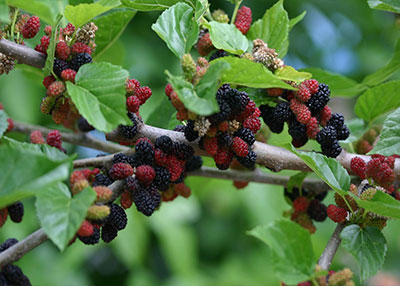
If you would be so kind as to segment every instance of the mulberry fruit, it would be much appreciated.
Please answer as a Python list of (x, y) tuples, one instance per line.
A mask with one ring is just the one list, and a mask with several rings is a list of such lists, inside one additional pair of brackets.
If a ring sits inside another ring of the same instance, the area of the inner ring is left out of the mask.
[(54, 60), (53, 69), (54, 73), (59, 77), (61, 77), (62, 71), (63, 71), (70, 68), (67, 62), (56, 58)]
[(327, 216), (327, 207), (322, 203), (318, 200), (315, 199), (311, 201), (307, 211), (307, 213), (311, 219), (312, 219), (318, 222), (321, 222), (325, 220)]
[(244, 157), (237, 157), (238, 162), (247, 168), (251, 169), (254, 168), (256, 162), (257, 156), (257, 154), (253, 151), (249, 151), (249, 153)]
[(168, 190), (170, 182), (171, 175), (169, 171), (166, 168), (162, 167), (155, 167), (155, 177), (153, 181), (153, 183), (157, 189), (161, 191), (164, 191)]
[(113, 225), (109, 224), (105, 224), (101, 229), (101, 237), (104, 242), (107, 243), (111, 242), (113, 239), (117, 237), (118, 233), (118, 231)]
[(118, 205), (116, 204), (111, 204), (110, 209), (110, 214), (107, 218), (106, 223), (112, 225), (115, 229), (120, 230), (124, 229), (126, 227), (127, 223), (127, 216), (124, 209)]
[(132, 175), (133, 175), (133, 171), (132, 167), (128, 164), (124, 163), (116, 163), (118, 164), (114, 164), (109, 171), (109, 173), (110, 177), (114, 180), (120, 180)]
[(242, 33), (243, 34), (247, 34), (247, 33), (250, 28), (252, 20), (252, 12), (250, 8), (245, 6), (243, 6), (237, 11), (237, 15), (235, 21), (235, 25)]
[(82, 54), (78, 54), (71, 59), (70, 64), (72, 70), (78, 71), (81, 66), (85, 64), (90, 63), (92, 62), (92, 58), (90, 54), (86, 53), (80, 53)]
[(21, 32), (23, 37), (26, 39), (29, 39), (35, 37), (35, 35), (39, 32), (40, 26), (40, 21), (39, 17), (35, 16), (33, 16), (29, 18), (29, 19), (25, 24), (23, 27)]
[(113, 182), (107, 175), (101, 174), (97, 174), (93, 183), (93, 187), (100, 186), (108, 186), (112, 184)]
[(198, 52), (201, 56), (205, 56), (209, 54), (214, 48), (212, 42), (210, 38), (210, 34), (208, 33), (206, 33), (198, 40), (197, 44), (197, 48)]
[(100, 238), (100, 230), (98, 228), (94, 227), (93, 230), (93, 234), (90, 236), (80, 236), (78, 235), (79, 240), (81, 240), (84, 244), (89, 245), (93, 245), (98, 243)]
[(13, 222), (17, 223), (21, 222), (24, 214), (24, 206), (21, 202), (17, 202), (7, 207), (10, 218)]
[(155, 210), (160, 205), (161, 201), (161, 196), (157, 189), (156, 189), (152, 187), (147, 188), (149, 189), (144, 189), (142, 188), (138, 189), (133, 192), (133, 200), (136, 206), (137, 210), (147, 216), (151, 216)]
[(340, 223), (345, 221), (347, 216), (347, 211), (344, 209), (331, 204), (327, 208), (327, 215), (333, 222)]
[(148, 165), (142, 165), (136, 168), (136, 176), (140, 182), (144, 184), (145, 185), (147, 185), (151, 183), (155, 177), (155, 173), (154, 168)]
[(350, 167), (353, 172), (362, 179), (365, 179), (366, 177), (366, 164), (364, 160), (362, 158), (358, 157), (355, 157), (351, 159)]
[(238, 137), (234, 137), (233, 140), (232, 148), (235, 154), (240, 157), (244, 157), (248, 155), (249, 151), (249, 149), (247, 143), (240, 138)]

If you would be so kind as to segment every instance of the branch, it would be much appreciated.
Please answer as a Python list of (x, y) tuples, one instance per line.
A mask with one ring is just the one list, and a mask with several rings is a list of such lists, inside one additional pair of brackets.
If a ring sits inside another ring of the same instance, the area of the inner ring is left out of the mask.
[(0, 39), (0, 53), (1, 53), (19, 61), (17, 63), (29, 65), (34, 67), (42, 69), (45, 65), (46, 57), (45, 55), (30, 48), (24, 45), (17, 44), (13, 42), (9, 41), (5, 39)]
[[(99, 150), (110, 153), (115, 153), (130, 150), (129, 147), (124, 146), (110, 142), (100, 140), (95, 138), (91, 136), (86, 133), (74, 133), (60, 132), (63, 141), (68, 142), (73, 144), (87, 147)], [(46, 136), (52, 130), (44, 127), (14, 121), (14, 126), (13, 131), (21, 132), (23, 133), (30, 134), (32, 131), (37, 130), (41, 131)]]
[[(5, 265), (15, 262), (22, 258), (25, 254), (46, 241), (48, 237), (43, 228), (41, 228), (36, 231), (27, 237), (23, 240), (17, 243), (6, 250), (0, 253), (0, 268)], [(110, 185), (109, 188), (113, 191), (113, 195), (111, 201), (115, 200), (119, 195), (124, 185), (124, 180), (119, 180)]]
[[(304, 161), (290, 151), (283, 148), (263, 143), (256, 141), (253, 146), (253, 150), (257, 153), (257, 163), (264, 166), (273, 171), (278, 172), (282, 170), (294, 170), (311, 172), (311, 170), (304, 162)], [(140, 130), (135, 138), (128, 140), (124, 138), (116, 131), (106, 134), (106, 138), (111, 141), (120, 142), (122, 141), (134, 143), (139, 138), (144, 136), (153, 141), (158, 137), (163, 135), (167, 135), (173, 140), (183, 142), (190, 145), (194, 148), (196, 154), (203, 156), (211, 156), (198, 147), (197, 141), (189, 142), (185, 138), (183, 133), (159, 128), (147, 125), (142, 123), (137, 123), (141, 125), (137, 128)], [(348, 153), (347, 151), (343, 150), (341, 154), (336, 158), (349, 173), (353, 174), (350, 167), (351, 159), (356, 156), (360, 157), (367, 162), (370, 160), (370, 156)], [(396, 159), (394, 171), (400, 177), (400, 160)]]
[(341, 242), (341, 240), (340, 235), (343, 230), (345, 226), (345, 225), (341, 223), (336, 226), (336, 227), (324, 250), (320, 257), (318, 261), (318, 265), (323, 269), (328, 270), (339, 246)]

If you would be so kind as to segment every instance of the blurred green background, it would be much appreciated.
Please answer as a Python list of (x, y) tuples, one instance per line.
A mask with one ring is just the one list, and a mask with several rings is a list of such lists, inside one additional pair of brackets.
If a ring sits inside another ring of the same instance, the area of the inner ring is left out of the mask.
[[(86, 246), (78, 241), (61, 253), (49, 242), (40, 246), (18, 262), (34, 285), (244, 285), (280, 285), (273, 271), (268, 248), (255, 238), (248, 236), (245, 232), (258, 225), (267, 223), (281, 217), (283, 211), (289, 209), (283, 197), (283, 187), (251, 183), (244, 190), (236, 190), (230, 181), (190, 177), (185, 180), (194, 193), (189, 199), (179, 198), (170, 203), (165, 203), (150, 219), (137, 212), (134, 207), (128, 210), (128, 225), (109, 246), (103, 243), (94, 246)], [(290, 35), (290, 48), (284, 62), (297, 68), (308, 67), (318, 67), (346, 75), (358, 80), (382, 66), (390, 59), (399, 34), (400, 20), (395, 14), (371, 10), (364, 0), (343, 1), (327, 0), (300, 1), (287, 0), (285, 6), (291, 19), (307, 9), (305, 19), (293, 29)], [(121, 65), (129, 71), (131, 75), (152, 88), (153, 96), (141, 109), (141, 114), (147, 123), (168, 128), (168, 118), (174, 113), (163, 92), (166, 83), (164, 69), (179, 73), (179, 62), (150, 28), (157, 18), (160, 12), (137, 13), (121, 37), (99, 60)], [(9, 74), (0, 77), (0, 99), (9, 115), (17, 120), (53, 127), (50, 117), (42, 115), (39, 110), (40, 99), (46, 93), (41, 83), (41, 72), (22, 65)], [(397, 279), (400, 260), (400, 222), (389, 222), (384, 232), (388, 241), (388, 252), (383, 271), (370, 285), (391, 285), (381, 277)], [(22, 239), (38, 228), (33, 199), (25, 202), (26, 213), (22, 224), (14, 224), (9, 221), (0, 229), (0, 242), (11, 236)], [(334, 223), (328, 220), (323, 223), (317, 223), (317, 232), (312, 236), (316, 259), (320, 254), (334, 228)], [(358, 275), (358, 266), (349, 254), (340, 249), (331, 268), (338, 269), (348, 266)], [(253, 9), (253, 19), (258, 19), (276, 1), (252, 0), (243, 3)], [(336, 112), (344, 112), (349, 120), (352, 116), (354, 99), (333, 99), (330, 104)], [(234, 7), (226, 0), (211, 1), (211, 10), (220, 8), (231, 14)], [(85, 148), (68, 146), (69, 151), (78, 153), (80, 157), (94, 156), (99, 152)], [(271, 142), (281, 142), (288, 139), (287, 135), (274, 136)], [(327, 205), (333, 201), (331, 193), (324, 201)], [(13, 135), (24, 140), (27, 135)], [(101, 134), (93, 133), (101, 138)]]

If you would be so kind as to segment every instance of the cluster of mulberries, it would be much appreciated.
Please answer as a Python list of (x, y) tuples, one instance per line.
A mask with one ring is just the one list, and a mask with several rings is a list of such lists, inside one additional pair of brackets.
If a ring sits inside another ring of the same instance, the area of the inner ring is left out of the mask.
[(357, 154), (366, 154), (372, 150), (373, 149), (373, 145), (377, 139), (381, 131), (381, 127), (379, 126), (375, 126), (370, 129), (366, 131), (356, 143), (355, 146), (355, 150)]
[[(17, 11), (12, 12), (14, 13), (10, 13), (10, 23), (0, 28), (0, 38), (10, 39), (19, 44), (24, 45), (24, 39), (30, 39), (36, 36), (40, 29), (40, 19), (36, 16), (30, 16), (27, 14), (20, 14), (14, 15), (19, 12)], [(0, 75), (7, 74), (14, 68), (15, 64), (14, 59), (1, 53), (0, 54)], [(11, 23), (14, 23), (14, 17), (16, 17), (14, 26)]]
[[(12, 118), (8, 117), (10, 118), (7, 118), (8, 125), (6, 131), (4, 132), (8, 132), (13, 130), (12, 129), (14, 128), (14, 120), (13, 122)], [(3, 104), (0, 101), (0, 110), (4, 110)]]
[(137, 135), (138, 131), (138, 120), (140, 120), (139, 110), (141, 105), (142, 105), (150, 98), (152, 94), (152, 90), (147, 86), (141, 86), (140, 82), (134, 78), (132, 79), (128, 79), (125, 86), (126, 92), (126, 104), (128, 112), (128, 116), (131, 120), (133, 124), (131, 126), (125, 125), (120, 125), (118, 128), (118, 132), (123, 138), (128, 140), (125, 142), (120, 142), (120, 144), (127, 145), (132, 145), (129, 141)]
[(24, 213), (24, 205), (20, 202), (16, 202), (2, 209), (0, 209), (0, 227), (2, 227), (5, 223), (8, 217), (9, 216), (11, 220), (12, 221), (16, 223), (20, 223), (22, 220)]
[[(220, 112), (206, 117), (190, 113), (186, 124), (181, 130), (184, 134), (186, 139), (191, 142), (195, 140), (199, 139), (199, 147), (204, 150), (213, 157), (216, 164), (219, 169), (224, 170), (228, 169), (234, 158), (242, 165), (248, 168), (253, 168), (256, 161), (256, 154), (251, 147), (255, 141), (255, 135), (262, 125), (259, 119), (260, 112), (253, 101), (249, 97), (246, 92), (231, 88), (229, 85), (225, 84), (218, 89), (216, 96)], [(167, 96), (173, 101), (174, 92), (169, 84), (167, 85), (166, 92)]]
[(48, 144), (48, 145), (56, 148), (65, 153), (66, 153), (66, 151), (62, 146), (62, 142), (61, 133), (57, 130), (53, 130), (48, 133), (45, 139), (41, 131), (37, 130), (35, 130), (30, 133), (30, 142), (34, 144)]
[[(87, 187), (92, 186), (97, 195), (96, 199), (93, 205), (89, 207), (86, 217), (79, 229), (74, 239), (77, 238), (85, 244), (97, 244), (101, 238), (104, 242), (109, 243), (117, 236), (118, 232), (126, 227), (127, 223), (127, 217), (124, 208), (112, 202), (113, 198), (113, 191), (108, 187), (114, 181), (102, 173), (100, 169), (95, 168), (91, 170), (87, 169), (77, 170), (72, 173), (70, 177), (70, 189), (73, 196), (77, 194)], [(127, 174), (133, 175), (133, 170)]]
[[(0, 285), (5, 285), (5, 286), (9, 285), (18, 286), (27, 286), (31, 285), (31, 283), (27, 276), (24, 275), (20, 267), (17, 266), (12, 264), (7, 264), (1, 268), (0, 275)], [(3, 242), (0, 246), (0, 253), (6, 250), (11, 247), (17, 243), (18, 243), (18, 240), (14, 238), (10, 238)]]
[[(119, 154), (115, 155), (113, 160), (114, 164), (110, 170), (109, 175), (111, 179), (125, 179), (126, 186), (121, 203), (129, 207), (133, 202), (139, 212), (149, 216), (159, 207), (162, 200), (169, 201), (179, 195), (187, 197), (191, 194), (190, 190), (183, 183), (186, 172), (200, 168), (202, 164), (201, 157), (194, 156), (194, 151), (192, 147), (182, 142), (174, 141), (169, 137), (164, 135), (155, 139), (154, 145), (148, 138), (140, 138), (135, 145), (135, 153), (130, 156)], [(135, 176), (131, 176), (134, 172)]]
[(378, 154), (373, 154), (367, 164), (361, 157), (353, 157), (351, 161), (350, 167), (353, 172), (362, 179), (373, 179), (374, 182), (380, 186), (384, 187), (389, 193), (393, 193), (395, 190), (394, 182), (395, 180), (395, 174), (394, 169), (395, 159), (400, 157), (396, 155), (386, 157)]
[[(98, 27), (92, 23), (86, 25), (76, 31), (76, 29), (70, 22), (65, 28), (61, 28), (57, 36), (57, 42), (55, 50), (55, 56), (53, 68), (54, 75), (46, 76), (43, 80), (43, 84), (47, 90), (46, 96), (42, 98), (40, 109), (45, 114), (51, 114), (54, 122), (58, 124), (62, 124), (69, 129), (75, 129), (77, 121), (80, 117), (79, 113), (72, 101), (67, 94), (65, 82), (68, 81), (74, 83), (76, 74), (82, 65), (92, 62), (92, 53), (96, 46), (94, 42), (94, 37)], [(47, 25), (44, 30), (45, 34), (41, 39), (39, 44), (35, 47), (35, 50), (47, 55), (47, 50), (49, 46), (53, 28)]]
[(307, 230), (312, 234), (315, 233), (316, 229), (313, 223), (313, 220), (317, 222), (322, 222), (326, 219), (327, 215), (327, 209), (326, 205), (321, 202), (326, 197), (327, 193), (326, 191), (318, 194), (314, 194), (305, 189), (293, 188), (291, 192), (285, 188), (284, 193), (288, 200), (288, 202), (292, 204), (293, 208), (290, 212), (291, 220), (297, 223)]
[(332, 114), (330, 109), (327, 105), (330, 98), (330, 91), (328, 86), (313, 79), (302, 82), (298, 87), (298, 91), (294, 92), (277, 89), (273, 89), (267, 92), (270, 96), (277, 97), (279, 96), (286, 101), (281, 101), (274, 107), (267, 105), (261, 105), (260, 108), (262, 117), (272, 132), (277, 133), (282, 132), (285, 121), (288, 125), (288, 131), (292, 138), (292, 144), (296, 147), (300, 147), (306, 144), (309, 139), (316, 139), (321, 146), (322, 152), (326, 156), (335, 158), (341, 153), (342, 149), (337, 141), (347, 139), (349, 135), (349, 130), (344, 123), (344, 117), (340, 114), (336, 113)]

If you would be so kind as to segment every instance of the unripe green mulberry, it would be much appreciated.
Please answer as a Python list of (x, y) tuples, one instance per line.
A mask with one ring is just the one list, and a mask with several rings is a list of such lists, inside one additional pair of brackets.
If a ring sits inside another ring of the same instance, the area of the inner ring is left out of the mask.
[(42, 101), (40, 105), (40, 109), (42, 113), (46, 114), (50, 114), (50, 113), (52, 109), (55, 104), (56, 98), (47, 96), (42, 98)]
[(186, 54), (182, 57), (181, 64), (185, 79), (191, 82), (194, 77), (196, 74), (196, 65), (191, 55), (190, 54)]
[(369, 188), (364, 191), (363, 192), (360, 196), (361, 199), (364, 200), (371, 200), (373, 198), (377, 191), (376, 189), (371, 187), (372, 188)]
[(110, 213), (110, 209), (109, 206), (105, 205), (93, 205), (89, 207), (87, 214), (87, 219), (96, 221), (105, 219)]
[(229, 23), (229, 18), (227, 14), (222, 10), (220, 9), (216, 9), (218, 10), (213, 11), (212, 16), (213, 19), (218, 22), (223, 23)]

